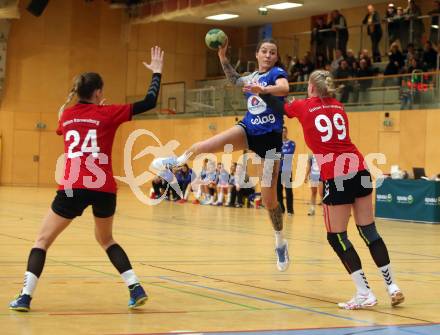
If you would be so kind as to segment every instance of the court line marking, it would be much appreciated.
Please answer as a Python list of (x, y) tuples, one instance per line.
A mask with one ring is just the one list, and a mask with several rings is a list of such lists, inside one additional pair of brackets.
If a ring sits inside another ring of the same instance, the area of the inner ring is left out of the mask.
[(158, 278), (177, 283), (182, 285), (191, 286), (222, 293), (229, 295), (237, 296), (259, 301), (265, 302), (271, 304), (282, 306), (286, 307), (290, 309), (296, 309), (302, 311), (310, 312), (340, 319), (352, 321), (372, 325), (376, 325), (367, 320), (353, 318), (316, 310), (311, 308), (302, 307), (294, 305), (276, 301), (269, 299), (259, 297), (246, 294), (234, 292), (202, 285), (184, 282), (183, 281), (175, 280), (165, 276), (159, 276)]
[[(155, 266), (147, 264), (151, 267), (156, 268), (167, 270), (173, 272), (181, 273), (212, 280), (219, 280), (217, 281), (248, 287), (255, 288), (271, 292), (279, 293), (287, 295), (295, 296), (323, 302), (329, 303), (333, 305), (336, 304), (334, 301), (327, 300), (308, 296), (306, 296), (295, 293), (278, 290), (266, 288), (248, 284), (225, 280), (198, 274), (171, 269), (163, 267)], [(373, 309), (369, 309), (369, 311), (381, 314), (395, 316), (411, 320), (418, 321), (426, 323), (432, 323), (432, 321), (402, 315), (388, 312), (380, 311)]]

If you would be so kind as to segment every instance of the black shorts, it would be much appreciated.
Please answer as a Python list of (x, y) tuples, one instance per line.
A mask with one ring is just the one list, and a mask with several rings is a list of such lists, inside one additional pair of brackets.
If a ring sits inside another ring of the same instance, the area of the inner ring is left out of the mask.
[(274, 159), (281, 159), (282, 141), (282, 133), (274, 132), (270, 132), (265, 134), (259, 135), (249, 135), (246, 127), (241, 121), (237, 124), (245, 129), (248, 144), (248, 148), (254, 152), (259, 156), (264, 159), (268, 151), (275, 149), (274, 156), (269, 154), (267, 158)]
[(112, 193), (102, 192), (85, 189), (73, 189), (73, 197), (68, 197), (65, 191), (58, 190), (51, 207), (55, 213), (67, 219), (73, 219), (78, 216), (81, 216), (84, 210), (90, 205), (92, 205), (93, 213), (94, 216), (100, 218), (106, 218), (114, 215), (116, 207), (116, 194)]
[(329, 205), (334, 205), (353, 204), (356, 198), (364, 197), (372, 193), (373, 187), (371, 176), (368, 170), (362, 170), (354, 174), (338, 177), (324, 181), (324, 188), (323, 203)]

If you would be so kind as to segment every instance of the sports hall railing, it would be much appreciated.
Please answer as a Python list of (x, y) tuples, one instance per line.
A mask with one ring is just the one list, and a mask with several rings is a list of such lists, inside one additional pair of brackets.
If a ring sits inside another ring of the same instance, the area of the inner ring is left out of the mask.
[[(423, 48), (423, 41), (430, 40), (433, 45), (440, 46), (440, 29), (439, 24), (440, 18), (440, 14), (425, 15), (416, 17), (405, 15), (396, 17), (392, 22), (397, 26), (396, 30), (389, 31), (389, 24), (391, 21), (384, 19), (381, 12), (382, 21), (381, 19), (382, 37), (379, 43), (379, 49), (381, 56), (382, 62), (387, 60), (387, 56), (392, 42), (397, 42), (402, 50), (406, 50), (409, 43), (414, 44), (415, 48)], [(334, 55), (334, 50), (338, 49), (339, 41), (339, 31), (334, 32), (336, 40), (332, 43), (329, 35), (333, 31), (327, 28), (319, 30), (317, 29), (296, 33), (286, 33), (276, 38), (281, 48), (282, 61), (288, 66), (286, 57), (290, 56), (298, 61), (308, 54), (314, 62), (317, 58), (317, 54), (325, 53), (328, 59), (330, 52)], [(351, 49), (356, 57), (363, 50), (368, 50), (370, 57), (373, 57), (371, 40), (368, 34), (368, 24), (355, 24), (347, 26), (349, 38), (347, 44), (347, 49)], [(234, 55), (233, 59), (233, 64), (239, 64), (241, 71), (253, 71), (256, 65), (255, 60), (255, 54), (256, 44), (249, 44), (239, 49), (238, 55)], [(351, 18), (346, 18), (349, 24)], [(330, 47), (333, 43), (334, 47)]]
[[(440, 108), (440, 71), (426, 72), (416, 70), (409, 74), (387, 76), (379, 75), (371, 77), (339, 79), (335, 80), (336, 98), (344, 103), (346, 111), (350, 112), (363, 111), (396, 111), (406, 109), (435, 109)], [(137, 115), (137, 119), (166, 118), (185, 118), (215, 116), (243, 116), (247, 109), (246, 101), (240, 88), (231, 85), (224, 78), (214, 80), (204, 80), (197, 82), (197, 88), (187, 90), (183, 84), (171, 83), (172, 89), (167, 89), (168, 84), (163, 84), (168, 93), (161, 95), (156, 112)], [(300, 99), (307, 97), (307, 81), (289, 83), (290, 87), (289, 99), (294, 98)], [(138, 97), (128, 97), (126, 101), (134, 101)]]

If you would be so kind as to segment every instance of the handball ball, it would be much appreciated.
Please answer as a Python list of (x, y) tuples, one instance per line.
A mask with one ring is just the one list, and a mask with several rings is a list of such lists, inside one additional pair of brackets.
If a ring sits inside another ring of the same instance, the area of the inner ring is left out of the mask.
[(227, 36), (222, 30), (215, 28), (208, 31), (205, 37), (205, 42), (208, 48), (209, 48), (213, 50), (218, 50), (218, 48), (224, 45), (226, 41), (227, 37)]

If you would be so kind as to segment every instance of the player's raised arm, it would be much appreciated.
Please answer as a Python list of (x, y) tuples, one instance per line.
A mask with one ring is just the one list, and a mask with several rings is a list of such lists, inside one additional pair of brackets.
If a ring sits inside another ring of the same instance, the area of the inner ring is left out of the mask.
[(144, 99), (133, 103), (133, 115), (139, 114), (147, 111), (152, 109), (156, 107), (160, 87), (163, 65), (164, 51), (160, 47), (156, 46), (151, 49), (151, 60), (150, 64), (143, 62), (143, 64), (145, 67), (153, 72), (153, 74), (150, 86)]

